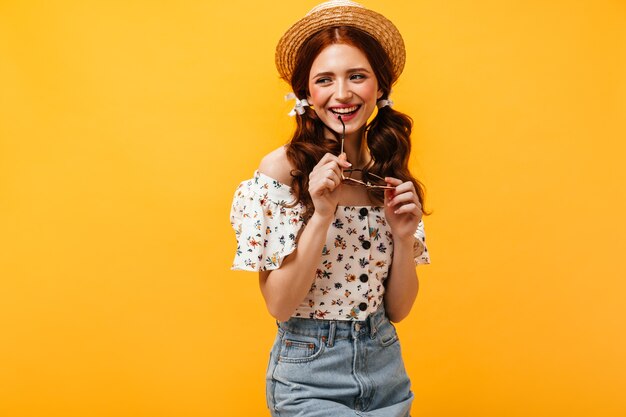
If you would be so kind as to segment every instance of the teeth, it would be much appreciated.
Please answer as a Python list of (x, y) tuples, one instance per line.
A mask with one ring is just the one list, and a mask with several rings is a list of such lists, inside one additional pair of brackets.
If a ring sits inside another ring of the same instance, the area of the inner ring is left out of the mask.
[(333, 111), (335, 113), (345, 114), (350, 113), (358, 109), (359, 106), (351, 106), (353, 107), (345, 108), (335, 108), (330, 110)]

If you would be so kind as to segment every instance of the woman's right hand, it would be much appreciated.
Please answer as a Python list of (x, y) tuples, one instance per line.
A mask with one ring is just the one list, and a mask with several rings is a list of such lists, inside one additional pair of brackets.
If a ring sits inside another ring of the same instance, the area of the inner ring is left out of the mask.
[(327, 217), (332, 217), (338, 204), (339, 198), (338, 188), (341, 183), (341, 170), (352, 166), (347, 160), (345, 152), (338, 156), (328, 153), (326, 153), (317, 164), (309, 175), (309, 186), (308, 190), (315, 208), (315, 214)]

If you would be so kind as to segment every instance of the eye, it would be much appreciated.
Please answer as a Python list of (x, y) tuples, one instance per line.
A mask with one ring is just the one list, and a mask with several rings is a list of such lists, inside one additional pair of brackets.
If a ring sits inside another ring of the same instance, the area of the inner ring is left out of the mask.
[(358, 73), (356, 74), (352, 74), (350, 77), (351, 80), (361, 80), (366, 78), (367, 77), (363, 74)]
[(315, 82), (315, 84), (325, 84), (332, 81), (327, 77), (323, 77), (318, 79)]

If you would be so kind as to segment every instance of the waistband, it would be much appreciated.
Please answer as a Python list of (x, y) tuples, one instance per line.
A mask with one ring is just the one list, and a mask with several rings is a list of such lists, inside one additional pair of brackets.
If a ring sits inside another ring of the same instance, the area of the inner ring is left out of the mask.
[(284, 322), (277, 322), (278, 326), (281, 330), (296, 334), (318, 338), (332, 346), (335, 339), (342, 338), (355, 338), (361, 335), (368, 335), (372, 338), (374, 338), (379, 328), (388, 321), (383, 304), (375, 312), (371, 314), (364, 320), (359, 321), (341, 320), (312, 319), (293, 317)]

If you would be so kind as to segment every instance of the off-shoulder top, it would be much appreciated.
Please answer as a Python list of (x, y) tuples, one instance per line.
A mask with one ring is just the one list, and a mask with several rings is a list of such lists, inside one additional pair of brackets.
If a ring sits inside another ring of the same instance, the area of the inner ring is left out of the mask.
[[(329, 227), (314, 281), (308, 294), (294, 313), (293, 317), (341, 320), (363, 320), (383, 302), (384, 282), (388, 275), (393, 253), (393, 241), (391, 229), (385, 218), (383, 206), (338, 206), (333, 223)], [(305, 224), (303, 216), (304, 207), (301, 203), (288, 207), (294, 200), (291, 187), (255, 170), (253, 178), (240, 183), (234, 195), (230, 216), (231, 224), (236, 233), (237, 249), (231, 270), (260, 271), (278, 269), (284, 258), (296, 249), (299, 234)], [(415, 232), (414, 255), (415, 264), (430, 264), (430, 258), (425, 241), (424, 224), (421, 220)]]

